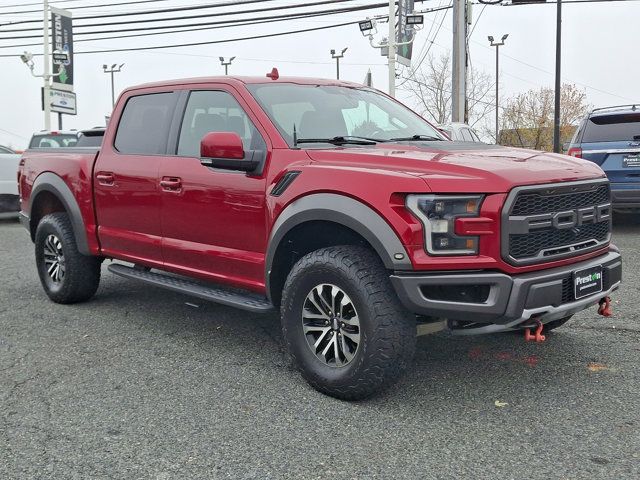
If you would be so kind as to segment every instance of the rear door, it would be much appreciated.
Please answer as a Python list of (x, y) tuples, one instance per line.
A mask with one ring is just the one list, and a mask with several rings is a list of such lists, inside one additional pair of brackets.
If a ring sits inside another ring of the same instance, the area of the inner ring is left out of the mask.
[(582, 158), (595, 162), (601, 166), (612, 183), (635, 183), (640, 182), (640, 112), (616, 113), (593, 115), (587, 120), (584, 129), (581, 146), (582, 150)]
[(131, 261), (162, 265), (160, 212), (160, 191), (159, 170), (162, 162), (166, 157), (167, 144), (178, 96), (178, 92), (154, 91), (142, 94), (132, 93), (120, 102), (114, 118), (120, 118), (117, 129), (109, 129), (94, 168), (94, 186), (98, 234), (104, 255)]

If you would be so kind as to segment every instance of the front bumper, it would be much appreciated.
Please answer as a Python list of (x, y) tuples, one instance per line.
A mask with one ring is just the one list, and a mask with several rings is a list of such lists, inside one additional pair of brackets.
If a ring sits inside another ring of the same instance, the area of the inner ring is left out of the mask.
[(612, 205), (614, 209), (640, 209), (640, 183), (611, 183), (611, 193)]
[[(533, 318), (545, 323), (571, 315), (598, 303), (603, 298), (619, 287), (622, 275), (622, 263), (620, 253), (612, 246), (608, 253), (589, 260), (566, 266), (513, 276), (492, 272), (436, 273), (428, 275), (397, 272), (390, 277), (397, 294), (405, 307), (416, 314), (486, 325), (473, 329), (474, 333), (486, 333), (511, 329)], [(603, 268), (603, 291), (577, 300), (573, 296), (573, 271), (599, 266)]]

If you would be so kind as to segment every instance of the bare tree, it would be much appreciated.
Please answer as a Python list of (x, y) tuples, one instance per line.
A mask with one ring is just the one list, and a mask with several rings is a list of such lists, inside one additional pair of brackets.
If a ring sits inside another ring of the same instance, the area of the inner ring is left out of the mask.
[[(416, 103), (419, 111), (426, 118), (437, 124), (445, 124), (450, 122), (451, 118), (452, 91), (451, 70), (451, 59), (448, 52), (438, 57), (430, 55), (419, 69), (412, 72), (405, 85)], [(494, 110), (495, 100), (494, 81), (489, 74), (471, 67), (468, 74), (467, 85), (467, 95), (468, 123), (473, 127), (481, 124)]]
[[(554, 89), (544, 87), (539, 89), (533, 89), (510, 98), (506, 102), (501, 114), (501, 123), (500, 144), (532, 148), (538, 150), (551, 150), (553, 143), (554, 107)], [(561, 110), (560, 114), (561, 128), (561, 142), (569, 141), (579, 120), (585, 115), (589, 107), (586, 101), (586, 93), (575, 86), (570, 84), (563, 84), (561, 91)]]

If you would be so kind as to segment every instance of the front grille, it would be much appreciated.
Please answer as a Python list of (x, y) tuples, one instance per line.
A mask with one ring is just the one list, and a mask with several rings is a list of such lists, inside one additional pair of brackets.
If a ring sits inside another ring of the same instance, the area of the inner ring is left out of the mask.
[(567, 230), (547, 229), (520, 235), (510, 235), (509, 253), (514, 258), (518, 259), (537, 256), (542, 250), (545, 250), (544, 256), (554, 255), (554, 251), (564, 246), (579, 244), (593, 239), (599, 242), (606, 241), (609, 234), (609, 227), (608, 222), (600, 222), (602, 223), (584, 225), (580, 227), (578, 232), (571, 230)]
[(581, 192), (574, 192), (551, 195), (544, 195), (540, 192), (522, 193), (518, 196), (511, 211), (511, 215), (529, 215), (563, 211), (604, 204), (610, 201), (610, 189), (608, 184), (604, 184), (593, 191)]
[(516, 265), (538, 263), (550, 261), (593, 250), (607, 243), (610, 238), (611, 226), (610, 187), (607, 181), (590, 181), (532, 187), (521, 187), (516, 189), (509, 195), (503, 211), (503, 220), (502, 249), (504, 260)]

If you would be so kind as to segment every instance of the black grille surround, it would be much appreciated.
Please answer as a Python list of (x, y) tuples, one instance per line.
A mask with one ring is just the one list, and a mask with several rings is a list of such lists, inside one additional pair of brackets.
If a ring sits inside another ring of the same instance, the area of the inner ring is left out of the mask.
[(502, 217), (501, 251), (504, 261), (517, 266), (544, 263), (590, 252), (608, 244), (611, 237), (611, 196), (609, 182), (605, 179), (519, 187), (510, 192), (503, 208)]

